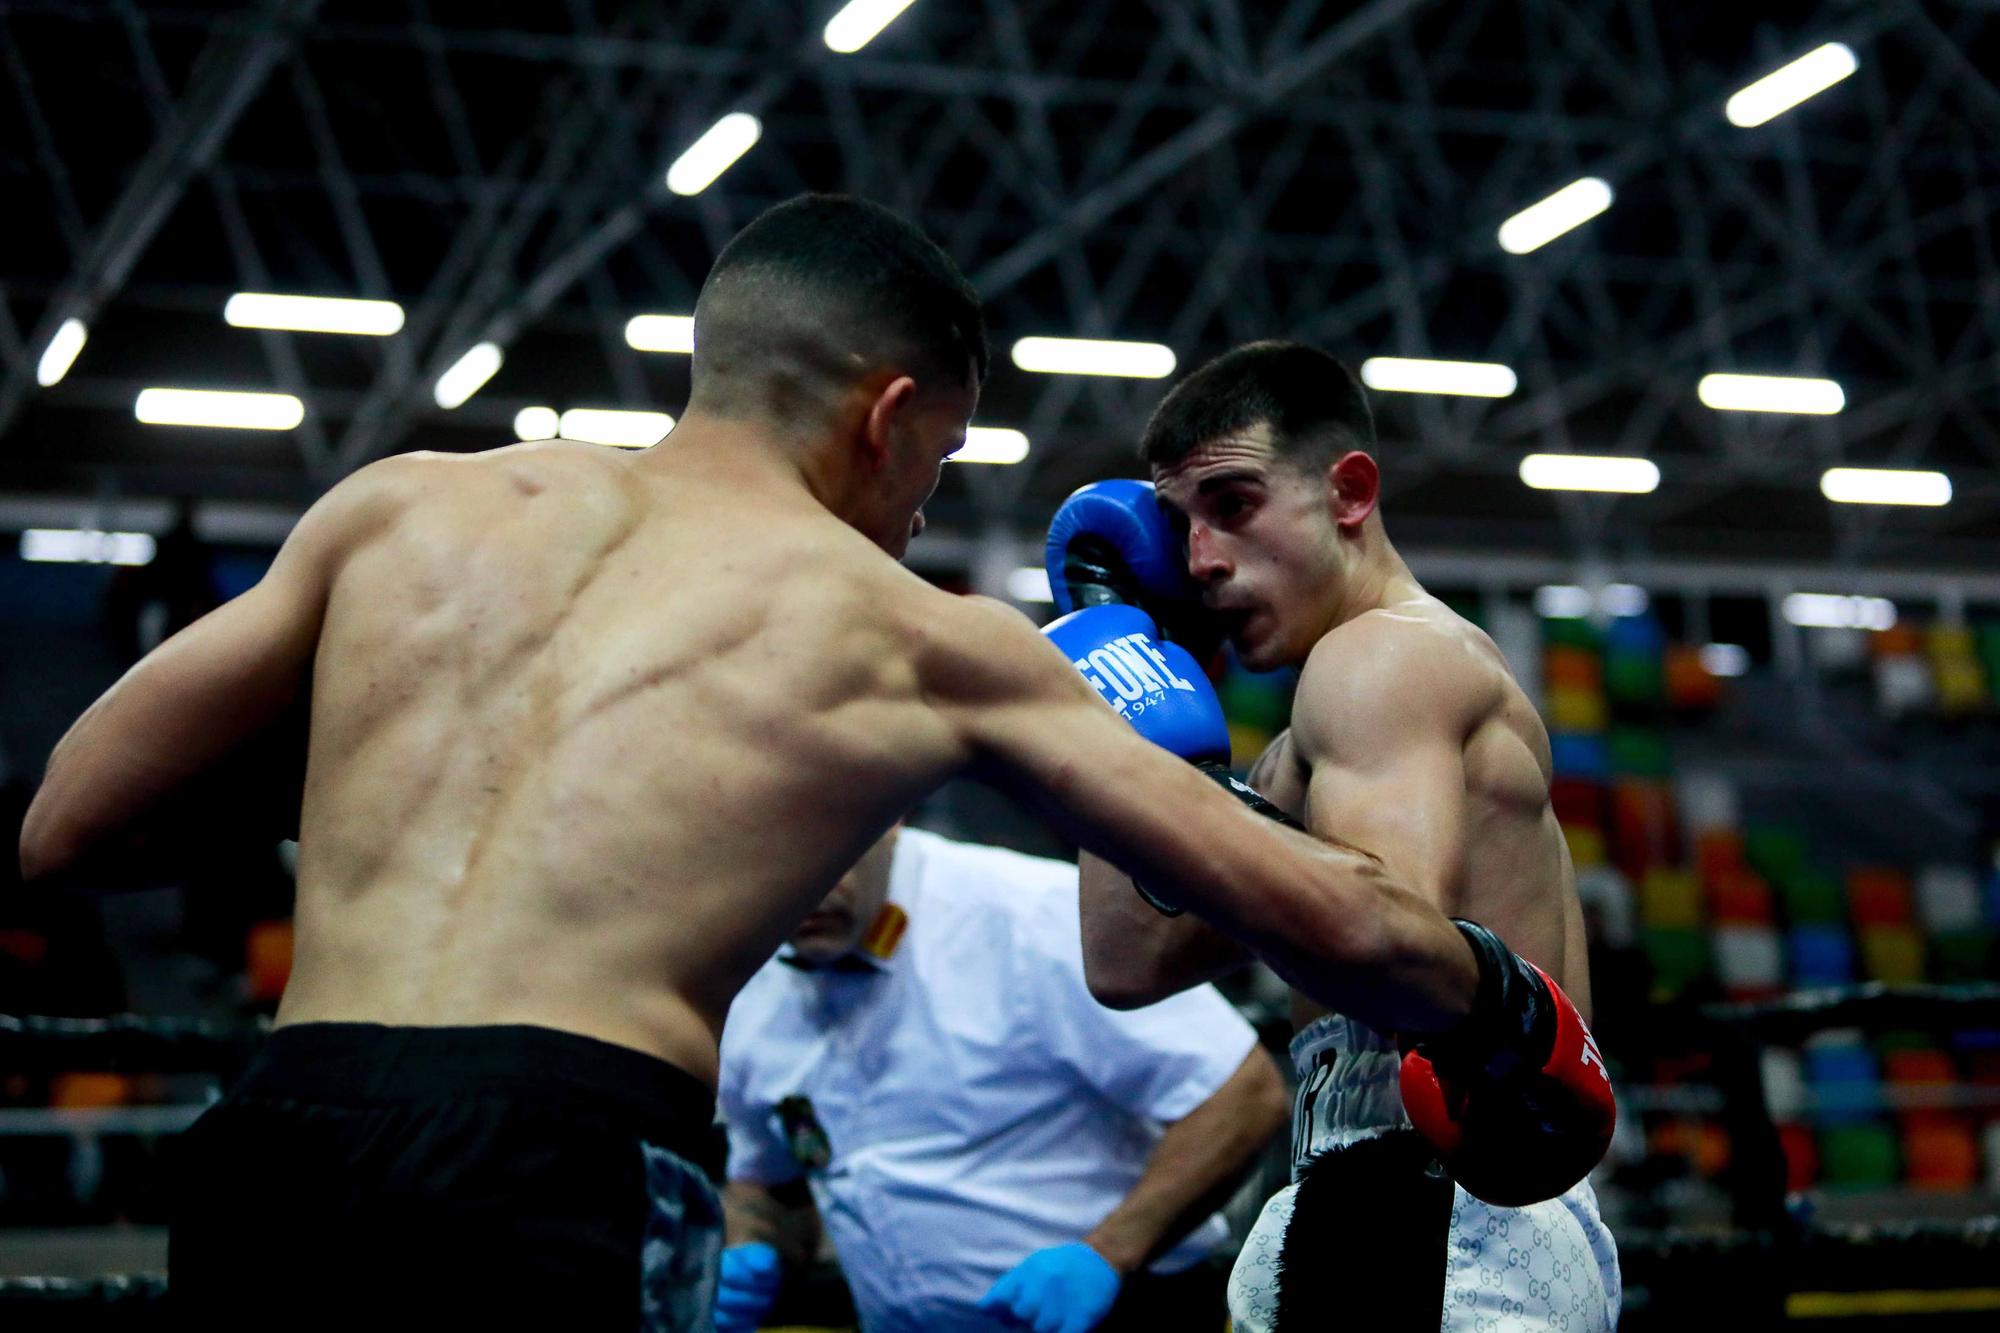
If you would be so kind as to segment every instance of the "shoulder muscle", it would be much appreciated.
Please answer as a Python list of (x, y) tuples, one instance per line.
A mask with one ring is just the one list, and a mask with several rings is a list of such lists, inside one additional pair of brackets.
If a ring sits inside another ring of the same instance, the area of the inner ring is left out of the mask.
[(1375, 612), (1362, 616), (1329, 634), (1314, 650), (1303, 669), (1293, 709), (1292, 743), (1308, 762), (1325, 759), (1347, 762), (1390, 746), (1415, 740), (1463, 739), (1496, 702), (1496, 683), (1490, 666), (1480, 661), (1460, 638), (1426, 620)]

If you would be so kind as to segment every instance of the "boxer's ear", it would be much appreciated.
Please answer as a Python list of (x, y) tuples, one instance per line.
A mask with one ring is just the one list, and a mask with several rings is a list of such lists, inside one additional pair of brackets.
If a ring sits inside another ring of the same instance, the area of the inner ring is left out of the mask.
[(862, 445), (864, 456), (872, 470), (880, 471), (891, 460), (896, 431), (910, 408), (916, 393), (916, 383), (910, 376), (903, 375), (885, 380), (875, 387), (862, 423)]
[(1326, 481), (1329, 510), (1334, 521), (1344, 534), (1352, 536), (1376, 509), (1379, 498), (1379, 469), (1374, 459), (1364, 451), (1350, 451), (1334, 462), (1327, 470)]

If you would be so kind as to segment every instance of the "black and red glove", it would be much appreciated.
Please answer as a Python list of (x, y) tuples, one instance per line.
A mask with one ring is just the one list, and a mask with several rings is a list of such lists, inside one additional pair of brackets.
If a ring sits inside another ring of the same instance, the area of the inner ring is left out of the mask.
[(1608, 1071), (1585, 1022), (1556, 983), (1475, 922), (1453, 920), (1478, 959), (1480, 981), (1471, 1016), (1453, 1032), (1407, 1044), (1399, 1079), (1405, 1108), (1414, 1126), (1432, 1143), (1451, 1175), (1468, 1193), (1498, 1206), (1523, 1206), (1558, 1196), (1585, 1177), (1602, 1157), (1612, 1138), (1616, 1115)]

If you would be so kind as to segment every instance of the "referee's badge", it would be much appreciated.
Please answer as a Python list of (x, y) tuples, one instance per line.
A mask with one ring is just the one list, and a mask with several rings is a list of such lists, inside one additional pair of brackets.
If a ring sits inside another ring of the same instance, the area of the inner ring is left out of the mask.
[(788, 1148), (796, 1161), (807, 1170), (823, 1170), (829, 1165), (831, 1158), (831, 1145), (825, 1130), (818, 1120), (810, 1099), (803, 1096), (795, 1095), (780, 1099), (776, 1109)]

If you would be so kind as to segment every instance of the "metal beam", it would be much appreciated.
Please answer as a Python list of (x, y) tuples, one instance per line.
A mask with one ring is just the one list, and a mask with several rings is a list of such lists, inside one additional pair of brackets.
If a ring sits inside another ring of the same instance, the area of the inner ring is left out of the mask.
[[(31, 357), (38, 356), (63, 322), (74, 317), (89, 325), (120, 288), (193, 179), (212, 162), (236, 124), (274, 72), (295, 50), (303, 30), (320, 6), (320, 0), (267, 0), (246, 33), (218, 33), (201, 53), (189, 87), (167, 130), (157, 138), (103, 222), (96, 228), (75, 271), (50, 302), (29, 341)], [(32, 365), (14, 367), (0, 383), (0, 439), (14, 423), (34, 386)]]
[(1422, 0), (1371, 0), (1295, 55), (1268, 68), (1239, 93), (1238, 100), (1213, 109), (1115, 174), (1071, 201), (1059, 221), (1032, 234), (981, 267), (973, 276), (974, 284), (988, 300), (1014, 285), (1112, 214), (1130, 204), (1230, 136), (1282, 98), (1418, 7)]

